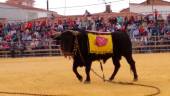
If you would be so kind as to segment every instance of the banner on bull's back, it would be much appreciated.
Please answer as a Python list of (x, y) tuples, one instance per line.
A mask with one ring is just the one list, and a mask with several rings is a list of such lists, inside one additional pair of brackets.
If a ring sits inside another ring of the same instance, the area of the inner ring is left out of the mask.
[(91, 53), (102, 54), (109, 53), (113, 53), (113, 47), (112, 36), (109, 34), (94, 34), (89, 32), (88, 34), (89, 44), (89, 52)]

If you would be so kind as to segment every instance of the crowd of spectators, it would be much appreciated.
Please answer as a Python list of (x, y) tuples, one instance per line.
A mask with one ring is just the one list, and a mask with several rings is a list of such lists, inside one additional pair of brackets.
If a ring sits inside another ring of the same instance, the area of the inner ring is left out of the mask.
[[(40, 49), (49, 48), (49, 44), (51, 44), (52, 40), (51, 35), (56, 32), (63, 32), (68, 29), (82, 29), (95, 31), (100, 32), (114, 32), (120, 30), (123, 32), (127, 32), (132, 40), (133, 41), (143, 41), (144, 44), (147, 44), (149, 40), (170, 40), (170, 16), (169, 16), (165, 19), (164, 20), (161, 16), (155, 17), (152, 15), (148, 15), (146, 16), (141, 16), (121, 17), (121, 16), (106, 18), (108, 19), (101, 17), (95, 17), (87, 16), (83, 18), (77, 18), (73, 19), (69, 18), (65, 19), (60, 19), (56, 18), (55, 22), (51, 21), (47, 22), (48, 21), (35, 21), (24, 23), (16, 23), (0, 24), (0, 50), (12, 50), (14, 49), (25, 50)], [(159, 36), (162, 38), (151, 38), (154, 36)]]
[(13, 48), (16, 49), (20, 49), (24, 50), (26, 49), (28, 50), (33, 49), (37, 49), (49, 47), (49, 42), (51, 39), (51, 31), (52, 33), (51, 25), (44, 22), (37, 22), (31, 23), (33, 22), (30, 22), (26, 23), (16, 23), (6, 24), (0, 27), (0, 50), (12, 50)]

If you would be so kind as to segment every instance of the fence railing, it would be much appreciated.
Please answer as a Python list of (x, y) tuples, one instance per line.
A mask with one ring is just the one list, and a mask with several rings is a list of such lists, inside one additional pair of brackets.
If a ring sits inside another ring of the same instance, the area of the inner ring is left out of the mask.
[[(26, 48), (24, 50), (19, 48), (9, 48), (5, 50), (0, 49), (0, 57), (22, 57), (39, 56), (61, 56), (62, 54), (61, 49), (59, 43), (58, 43), (55, 41), (49, 41), (48, 43), (48, 47), (38, 48), (40, 47), (34, 48), (36, 47), (32, 48), (31, 44), (30, 46), (29, 44), (25, 46)], [(148, 37), (144, 37), (147, 38), (147, 40), (146, 40), (139, 38), (134, 40), (133, 38), (132, 40), (132, 45), (133, 53), (147, 53), (164, 52), (170, 52), (170, 38), (166, 38), (159, 36), (159, 37), (157, 36), (153, 36), (155, 37), (151, 37), (148, 39)], [(18, 46), (18, 42), (16, 42), (13, 44)]]
[[(35, 57), (40, 56), (61, 56), (62, 54), (60, 48), (55, 48), (57, 49), (43, 49), (29, 50), (14, 50), (8, 51), (10, 50), (4, 51), (0, 51), (0, 57), (30, 57), (37, 56)], [(55, 45), (58, 46), (60, 45)]]
[(143, 37), (147, 39), (143, 39), (139, 38), (138, 40), (132, 40), (133, 48), (133, 53), (147, 53), (152, 52), (150, 53), (161, 52), (170, 52), (170, 36), (165, 36), (167, 37), (163, 36), (154, 36), (150, 37)]
[(8, 42), (0, 42), (1, 45), (7, 44), (5, 45), (8, 46), (3, 48), (2, 46), (0, 49), (0, 57), (23, 57), (38, 56), (57, 56), (62, 55), (61, 49), (59, 44), (58, 43), (60, 42), (54, 41), (49, 40), (49, 41), (44, 44), (43, 45), (41, 41), (25, 41), (21, 43), (22, 42), (12, 42), (14, 43)]

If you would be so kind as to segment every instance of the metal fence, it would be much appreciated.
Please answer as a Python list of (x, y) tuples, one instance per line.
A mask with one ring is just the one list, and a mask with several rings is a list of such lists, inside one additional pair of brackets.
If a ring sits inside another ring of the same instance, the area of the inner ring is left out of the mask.
[[(42, 47), (36, 46), (38, 47), (32, 47), (30, 43), (30, 41), (25, 42), (26, 45), (24, 49), (20, 48), (19, 46), (20, 46), (18, 42), (12, 44), (19, 47), (16, 48), (12, 48), (12, 47), (14, 46), (10, 46), (11, 48), (10, 48), (4, 49), (0, 49), (0, 55), (1, 59), (3, 56), (4, 58), (9, 57), (22, 57), (39, 56), (61, 56), (62, 54), (61, 49), (59, 43), (60, 42), (54, 41), (49, 41), (48, 43), (48, 47)], [(159, 36), (153, 36), (151, 37), (143, 37), (146, 39), (144, 39), (141, 37), (133, 39), (132, 40), (133, 53), (147, 53), (170, 52), (170, 35), (169, 37)], [(1, 41), (0, 43), (2, 43)], [(8, 43), (10, 43), (9, 41)]]
[[(62, 55), (61, 49), (60, 46), (57, 41), (52, 41), (48, 40), (50, 41), (46, 42), (47, 44), (44, 45), (41, 43), (33, 45), (32, 46), (32, 42), (36, 42), (34, 41), (24, 41), (24, 45), (23, 46), (21, 42), (12, 42), (14, 43), (8, 42), (6, 42), (4, 43), (8, 45), (8, 47), (2, 48), (1, 46), (0, 51), (0, 57), (26, 57), (41, 56), (57, 56)], [(0, 44), (3, 44), (4, 42), (0, 42)]]
[[(166, 37), (162, 36), (153, 36), (151, 37), (150, 37), (151, 38), (146, 40), (146, 41), (141, 39), (141, 38), (137, 40), (132, 40), (133, 48), (133, 53), (151, 53), (166, 52), (170, 52), (170, 36)], [(148, 38), (148, 37), (144, 37), (147, 38)]]

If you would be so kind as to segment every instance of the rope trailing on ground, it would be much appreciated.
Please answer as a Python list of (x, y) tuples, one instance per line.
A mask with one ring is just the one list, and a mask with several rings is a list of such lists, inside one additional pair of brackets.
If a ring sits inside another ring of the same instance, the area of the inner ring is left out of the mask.
[[(150, 85), (140, 84), (136, 83), (122, 82), (115, 82), (108, 80), (106, 80), (104, 75), (103, 68), (101, 61), (98, 62), (100, 62), (100, 66), (103, 73), (103, 77), (101, 76), (91, 68), (91, 71), (97, 76), (105, 82), (106, 81), (113, 84), (127, 85), (136, 86), (140, 86), (154, 89), (157, 91), (154, 93), (152, 93), (148, 95), (144, 95), (147, 96), (155, 96), (161, 93), (161, 90), (157, 87)], [(75, 42), (74, 49), (73, 53), (76, 54), (76, 52), (79, 52), (80, 57), (84, 64), (86, 63), (82, 55), (78, 44), (78, 40), (77, 37), (78, 33), (74, 31), (70, 31), (77, 34), (73, 34), (75, 35)]]
[(116, 82), (108, 80), (105, 79), (96, 72), (91, 68), (91, 71), (98, 77), (104, 81), (106, 81), (113, 84), (127, 85), (135, 86), (139, 86), (144, 87), (151, 88), (156, 90), (156, 92), (146, 95), (143, 96), (155, 96), (160, 94), (161, 92), (161, 91), (158, 87), (150, 85), (142, 84), (135, 83), (129, 82)]
[(68, 95), (63, 94), (55, 95), (45, 94), (35, 93), (31, 93), (17, 92), (10, 92), (0, 91), (0, 95), (1, 94), (11, 95), (9, 94), (14, 95), (20, 95), (24, 96), (22, 95), (29, 96), (70, 96)]

